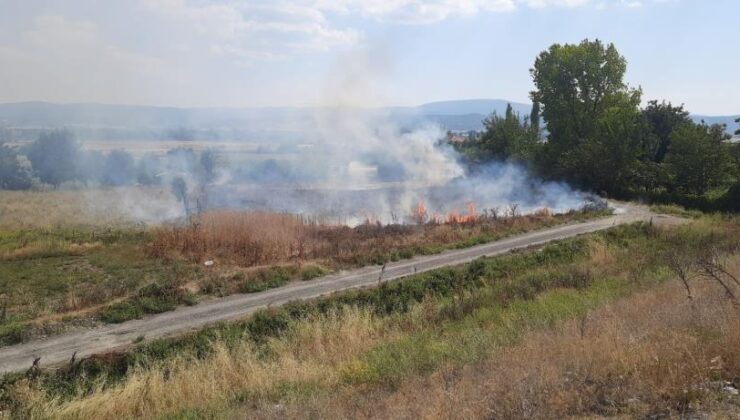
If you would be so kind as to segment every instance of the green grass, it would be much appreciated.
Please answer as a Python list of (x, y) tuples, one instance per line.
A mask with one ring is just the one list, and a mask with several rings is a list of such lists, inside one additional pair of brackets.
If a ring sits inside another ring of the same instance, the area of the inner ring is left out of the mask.
[[(339, 369), (340, 386), (358, 384), (363, 391), (397, 386), (404, 380), (445, 367), (476, 364), (501, 347), (515, 344), (529, 331), (547, 329), (564, 320), (582, 317), (593, 308), (672, 278), (665, 265), (665, 255), (676, 248), (697, 254), (711, 247), (723, 252), (738, 251), (740, 245), (736, 220), (716, 215), (665, 232), (646, 223), (623, 226), (545, 246), (419, 274), (375, 288), (346, 291), (326, 297), (261, 311), (242, 321), (222, 324), (180, 337), (137, 344), (131, 351), (84, 359), (57, 370), (36, 372), (29, 380), (29, 386), (61, 400), (79, 398), (96, 389), (112, 387), (126, 380), (132, 369), (163, 368), (170, 359), (209, 358), (218, 345), (234, 350), (247, 341), (252, 343), (258, 357), (266, 363), (303, 323), (322, 319), (327, 314), (340, 316), (349, 306), (371, 310), (379, 325), (390, 327), (401, 335), (390, 335), (352, 360), (332, 369)], [(331, 393), (333, 384), (290, 381), (271, 383), (266, 395), (251, 395), (245, 390), (212, 407), (184, 408), (170, 418), (217, 418), (235, 408), (249, 406), (256, 398), (262, 401), (299, 401)], [(301, 269), (273, 267), (258, 273), (238, 275), (235, 281), (266, 285), (279, 283), (303, 274)], [(172, 291), (173, 284), (154, 283), (138, 290), (133, 311), (146, 310), (146, 299), (186, 299)], [(8, 390), (27, 377), (23, 373), (0, 377), (0, 411), (17, 403)], [(608, 257), (599, 257), (601, 248), (608, 250)]]
[[(461, 296), (479, 296), (487, 289), (501, 305), (507, 305), (512, 299), (531, 298), (530, 294), (522, 292), (518, 281), (497, 282), (503, 278), (523, 275), (535, 267), (558, 267), (570, 264), (586, 256), (587, 248), (585, 239), (579, 238), (551, 245), (532, 251), (522, 251), (494, 258), (479, 259), (469, 264), (417, 274), (401, 281), (386, 283), (377, 288), (354, 290), (310, 301), (294, 302), (280, 308), (260, 311), (245, 321), (233, 323), (225, 323), (177, 338), (157, 340), (138, 346), (134, 350), (103, 361), (97, 358), (82, 360), (67, 369), (42, 374), (38, 380), (42, 387), (61, 396), (72, 396), (81, 389), (91, 389), (102, 382), (112, 385), (124, 379), (127, 372), (135, 366), (145, 367), (164, 360), (189, 354), (198, 357), (207, 357), (212, 353), (215, 343), (224, 343), (231, 348), (246, 339), (263, 346), (271, 338), (279, 337), (294, 323), (323, 314), (339, 311), (348, 306), (369, 308), (382, 317), (392, 317), (406, 314), (419, 303), (430, 298), (439, 300), (441, 307), (438, 322), (459, 318), (460, 305), (445, 309), (445, 305), (453, 301), (446, 300)], [(565, 270), (563, 276), (551, 278), (561, 280), (538, 281), (541, 289), (562, 284), (572, 277), (571, 271)], [(274, 270), (272, 275), (281, 278)]]
[(688, 209), (678, 205), (670, 205), (658, 204), (650, 206), (650, 210), (656, 213), (666, 214), (678, 216), (687, 218), (696, 219), (700, 218), (703, 214), (700, 210)]
[[(64, 325), (74, 321), (89, 324), (96, 321), (116, 323), (170, 310), (179, 305), (192, 305), (198, 303), (198, 294), (224, 296), (237, 292), (254, 293), (281, 286), (292, 280), (310, 280), (332, 271), (316, 264), (262, 269), (248, 275), (244, 274), (221, 278), (216, 271), (205, 270), (196, 264), (150, 257), (145, 250), (152, 238), (150, 231), (140, 227), (94, 228), (58, 227), (0, 231), (0, 304), (5, 306), (7, 314), (0, 319), (0, 345), (14, 344), (41, 335), (64, 329)], [(448, 244), (427, 244), (364, 255), (353, 262), (353, 266), (378, 265), (419, 255), (435, 254), (451, 248), (464, 248), (495, 240), (507, 235), (519, 233), (524, 228), (512, 225), (506, 232), (495, 235), (485, 234)], [(196, 280), (202, 286), (197, 294), (186, 293), (175, 297), (169, 296), (148, 297), (140, 295), (139, 289), (152, 284), (167, 284), (176, 280)], [(540, 227), (559, 224), (566, 220), (577, 220), (603, 215), (595, 212), (583, 213), (576, 212), (563, 218), (554, 217)]]
[[(406, 334), (399, 338), (380, 343), (356, 359), (340, 368), (344, 383), (393, 386), (411, 375), (422, 374), (444, 365), (474, 363), (497, 347), (515, 344), (525, 331), (552, 327), (557, 321), (581, 316), (594, 307), (671, 277), (660, 257), (675, 244), (683, 244), (698, 252), (709, 244), (725, 248), (738, 246), (737, 238), (722, 229), (678, 229), (672, 233), (662, 233), (650, 225), (639, 224), (619, 227), (592, 235), (611, 249), (615, 259), (603, 267), (589, 267), (589, 238), (581, 237), (546, 246), (540, 249), (521, 251), (499, 257), (478, 259), (468, 264), (419, 274), (375, 288), (348, 291), (326, 297), (261, 311), (244, 321), (222, 324), (177, 338), (157, 340), (137, 346), (129, 352), (85, 359), (56, 371), (41, 371), (34, 380), (34, 386), (62, 399), (81, 395), (97, 387), (110, 387), (124, 380), (133, 367), (143, 369), (177, 357), (208, 358), (217, 343), (233, 349), (245, 340), (253, 342), (264, 359), (269, 360), (272, 339), (279, 339), (296, 324), (330, 313), (340, 313), (346, 307), (368, 308), (387, 323), (408, 325)], [(276, 396), (294, 392), (298, 398), (318, 391), (313, 384), (287, 383), (275, 385)], [(0, 390), (5, 389), (25, 376), (19, 374), (4, 376)], [(154, 296), (167, 295), (166, 288), (153, 287), (147, 290)], [(0, 405), (11, 401), (0, 392)], [(264, 279), (282, 276), (274, 271)], [(419, 308), (431, 305), (431, 312)]]
[(272, 267), (265, 270), (259, 270), (255, 275), (244, 280), (239, 287), (240, 292), (245, 293), (252, 293), (259, 292), (273, 288), (279, 287), (287, 283), (295, 274), (291, 272), (291, 270), (285, 267)]
[(10, 345), (17, 344), (22, 342), (26, 340), (27, 330), (23, 326), (17, 323), (12, 323), (4, 325), (0, 325), (0, 345)]
[(34, 319), (61, 313), (73, 313), (77, 310), (123, 298), (127, 300), (102, 310), (98, 318), (108, 322), (118, 322), (138, 317), (145, 313), (159, 312), (173, 308), (172, 302), (160, 302), (155, 299), (140, 298), (133, 304), (128, 296), (137, 294), (138, 289), (148, 284), (163, 284), (180, 278), (196, 278), (201, 275), (197, 267), (153, 259), (146, 256), (144, 248), (150, 239), (149, 233), (140, 229), (120, 229), (94, 230), (65, 229), (0, 232), (0, 255), (6, 255), (0, 263), (0, 305), (5, 305), (7, 313), (5, 319), (0, 319), (0, 345), (14, 344), (33, 336), (35, 326), (28, 324)]
[[(616, 278), (609, 278), (596, 281), (580, 289), (564, 288), (547, 289), (532, 297), (525, 295), (512, 299), (508, 305), (493, 304), (501, 297), (498, 293), (490, 293), (483, 299), (478, 296), (469, 296), (466, 302), (455, 302), (461, 306), (469, 305), (470, 312), (460, 319), (441, 323), (441, 328), (422, 331), (376, 347), (343, 369), (343, 378), (350, 383), (373, 383), (393, 386), (411, 375), (428, 373), (444, 364), (462, 365), (479, 362), (497, 347), (516, 344), (525, 332), (537, 329), (551, 328), (556, 322), (581, 316), (589, 310), (627, 294), (635, 289), (635, 285)], [(645, 276), (648, 282), (665, 280), (669, 277), (665, 270), (658, 275)]]
[(123, 301), (104, 308), (98, 315), (104, 322), (113, 323), (118, 323), (139, 318), (146, 314), (155, 314), (173, 310), (178, 306), (182, 304), (194, 304), (195, 297), (190, 294), (185, 292), (181, 287), (182, 281), (180, 277), (174, 275), (167, 280), (151, 283), (143, 287), (137, 291), (136, 295)]

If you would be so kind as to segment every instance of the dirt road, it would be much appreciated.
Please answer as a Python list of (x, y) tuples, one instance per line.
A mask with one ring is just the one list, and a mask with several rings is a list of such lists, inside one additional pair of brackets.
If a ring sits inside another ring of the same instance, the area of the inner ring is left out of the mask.
[[(239, 319), (268, 306), (278, 306), (294, 300), (313, 298), (346, 289), (377, 285), (381, 270), (377, 265), (339, 273), (304, 282), (298, 282), (259, 293), (236, 295), (205, 303), (119, 324), (107, 325), (88, 330), (69, 333), (17, 345), (0, 348), (0, 373), (27, 370), (35, 358), (40, 357), (40, 366), (47, 367), (69, 361), (75, 352), (78, 358), (122, 348), (131, 345), (140, 335), (148, 340), (185, 333), (219, 321)], [(388, 264), (382, 274), (382, 281), (390, 281), (418, 272), (428, 271), (445, 266), (461, 264), (482, 256), (498, 255), (517, 249), (529, 247), (609, 228), (613, 226), (632, 222), (652, 220), (657, 223), (674, 223), (680, 220), (674, 217), (654, 214), (643, 207), (631, 205), (618, 205), (616, 214), (608, 217), (536, 231), (469, 248), (448, 251), (435, 255), (416, 257), (412, 259)]]

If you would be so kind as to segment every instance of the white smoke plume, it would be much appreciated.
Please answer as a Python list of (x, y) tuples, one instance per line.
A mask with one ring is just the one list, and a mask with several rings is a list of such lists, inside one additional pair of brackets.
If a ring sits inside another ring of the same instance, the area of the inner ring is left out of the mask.
[(419, 124), (410, 129), (399, 124), (386, 108), (366, 108), (373, 104), (384, 103), (382, 89), (384, 78), (392, 77), (392, 61), (380, 47), (374, 50), (354, 51), (341, 59), (326, 86), (326, 106), (297, 112), (284, 124), (301, 126), (292, 142), (282, 143), (289, 152), (273, 151), (274, 158), (263, 158), (258, 154), (247, 159), (219, 149), (219, 142), (212, 143), (219, 164), (213, 177), (205, 177), (197, 154), (183, 150), (168, 154), (156, 164), (158, 182), (167, 190), (173, 179), (181, 178), (187, 183), (188, 205), (184, 206), (172, 197), (143, 201), (125, 189), (121, 190), (120, 205), (139, 221), (153, 223), (180, 218), (193, 211), (214, 208), (229, 208), (296, 213), (342, 223), (354, 224), (367, 220), (385, 222), (407, 222), (418, 203), (422, 202), (429, 215), (469, 211), (471, 202), (480, 211), (491, 208), (501, 211), (514, 204), (520, 214), (546, 208), (555, 213), (581, 207), (589, 196), (560, 183), (545, 182), (532, 178), (524, 168), (512, 163), (494, 162), (470, 175), (460, 161), (460, 157), (446, 141), (446, 134), (440, 126)]

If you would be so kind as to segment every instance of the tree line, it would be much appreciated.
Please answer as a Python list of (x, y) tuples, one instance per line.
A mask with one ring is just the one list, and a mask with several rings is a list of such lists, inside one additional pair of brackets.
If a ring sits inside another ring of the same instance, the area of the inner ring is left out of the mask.
[(18, 148), (5, 144), (0, 144), (0, 189), (13, 190), (22, 190), (47, 186), (57, 188), (63, 185), (107, 186), (148, 185), (160, 185), (174, 178), (194, 178), (202, 182), (210, 182), (216, 175), (216, 155), (211, 149), (198, 153), (190, 149), (182, 148), (172, 149), (162, 156), (154, 154), (146, 154), (136, 158), (131, 154), (123, 150), (114, 150), (106, 154), (99, 151), (84, 150), (68, 130), (53, 130), (39, 134), (38, 138), (27, 146)]
[(576, 187), (619, 198), (643, 198), (654, 201), (673, 202), (706, 210), (740, 210), (740, 144), (732, 144), (724, 126), (693, 122), (683, 105), (675, 106), (669, 102), (653, 100), (641, 109), (642, 90), (627, 85), (623, 80), (628, 63), (612, 44), (605, 45), (600, 41), (583, 40), (580, 44), (555, 44), (538, 55), (530, 72), (536, 89), (529, 94), (533, 104), (530, 116), (521, 117), (509, 106), (504, 115), (493, 114), (484, 121), (484, 132), (456, 145), (472, 169), (492, 161), (513, 161), (521, 163), (543, 178), (562, 180)]

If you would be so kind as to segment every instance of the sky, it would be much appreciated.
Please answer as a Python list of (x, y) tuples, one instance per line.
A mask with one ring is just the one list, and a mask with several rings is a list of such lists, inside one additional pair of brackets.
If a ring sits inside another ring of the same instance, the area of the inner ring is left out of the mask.
[(415, 105), (436, 100), (499, 98), (526, 103), (533, 86), (528, 72), (538, 53), (554, 43), (576, 43), (586, 38), (612, 42), (628, 62), (627, 83), (643, 89), (643, 99), (666, 99), (700, 115), (740, 114), (740, 57), (737, 18), (740, 14), (740, 0), (292, 0), (0, 0), (0, 103), (37, 100), (65, 103), (87, 102), (192, 107), (311, 106), (360, 106)]

